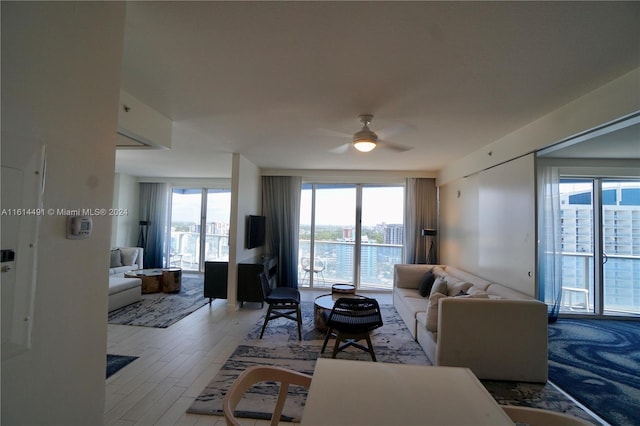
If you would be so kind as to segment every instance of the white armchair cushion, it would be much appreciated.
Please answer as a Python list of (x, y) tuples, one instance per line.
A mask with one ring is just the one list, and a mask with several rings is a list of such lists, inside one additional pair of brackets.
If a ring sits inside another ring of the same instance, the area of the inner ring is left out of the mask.
[(138, 254), (138, 248), (134, 247), (124, 247), (119, 249), (121, 256), (122, 262), (122, 266), (130, 266), (135, 264), (137, 260)]

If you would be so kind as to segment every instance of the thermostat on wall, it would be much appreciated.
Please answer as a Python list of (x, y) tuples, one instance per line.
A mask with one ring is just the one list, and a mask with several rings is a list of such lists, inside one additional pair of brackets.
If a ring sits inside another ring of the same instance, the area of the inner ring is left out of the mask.
[(86, 239), (90, 237), (92, 229), (92, 218), (89, 216), (67, 216), (67, 239)]

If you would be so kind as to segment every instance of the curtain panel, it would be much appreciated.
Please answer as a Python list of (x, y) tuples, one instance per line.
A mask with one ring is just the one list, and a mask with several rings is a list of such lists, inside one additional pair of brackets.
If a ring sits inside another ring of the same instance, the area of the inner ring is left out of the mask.
[[(406, 185), (405, 210), (405, 263), (438, 263), (436, 236), (422, 236), (421, 229), (437, 229), (437, 190), (434, 178), (407, 178)], [(431, 253), (429, 253), (431, 247)]]
[(301, 177), (277, 176), (263, 176), (262, 180), (263, 196), (263, 213), (266, 217), (266, 227), (267, 243), (269, 254), (278, 256), (278, 286), (298, 288), (298, 256), (300, 215), (301, 185), (302, 181)]
[(562, 294), (562, 242), (560, 196), (559, 184), (560, 180), (558, 167), (554, 167), (541, 165), (538, 169), (538, 237), (538, 298), (547, 304), (550, 322), (555, 322), (558, 318)]
[(168, 205), (168, 200), (167, 185), (164, 183), (140, 183), (140, 192), (139, 221), (147, 221), (147, 233), (144, 247), (144, 268), (158, 268), (163, 267), (163, 250), (166, 232), (166, 228)]

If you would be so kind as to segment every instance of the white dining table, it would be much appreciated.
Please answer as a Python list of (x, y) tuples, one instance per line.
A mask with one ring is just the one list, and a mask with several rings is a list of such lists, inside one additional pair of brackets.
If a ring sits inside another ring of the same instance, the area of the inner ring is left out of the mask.
[(439, 426), (488, 425), (515, 425), (472, 372), (466, 368), (411, 365), (320, 358), (317, 362), (301, 421), (304, 426), (321, 425), (361, 425), (365, 426), (384, 425), (435, 425)]

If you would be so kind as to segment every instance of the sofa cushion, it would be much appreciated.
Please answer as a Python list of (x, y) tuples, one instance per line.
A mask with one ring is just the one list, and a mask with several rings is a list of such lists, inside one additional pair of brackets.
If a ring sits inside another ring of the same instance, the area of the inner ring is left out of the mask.
[(418, 264), (400, 264), (394, 266), (394, 288), (408, 288), (417, 289), (420, 281), (426, 271), (432, 269), (432, 265)]
[(435, 293), (440, 293), (446, 295), (447, 295), (447, 289), (448, 291), (447, 283), (445, 279), (439, 276), (435, 279), (435, 281), (431, 289), (430, 295), (434, 294)]
[(398, 297), (403, 298), (414, 298), (420, 300), (424, 305), (424, 300), (419, 294), (416, 290), (412, 289), (396, 288), (394, 291), (394, 298)]
[(486, 290), (491, 296), (495, 296), (499, 298), (507, 299), (520, 300), (530, 300), (534, 299), (533, 297), (526, 295), (515, 290), (498, 284), (491, 284)]
[(120, 267), (124, 265), (122, 265), (121, 251), (118, 249), (113, 249), (112, 251), (111, 249), (110, 264), (110, 268)]
[(426, 317), (426, 329), (432, 332), (437, 332), (438, 316), (438, 303), (440, 299), (447, 297), (444, 293), (432, 293), (429, 297), (429, 301), (427, 306)]
[(487, 298), (489, 296), (487, 292), (477, 287), (473, 286), (466, 290), (467, 294), (468, 294), (475, 297), (483, 297), (486, 295)]
[(109, 269), (110, 275), (122, 274), (126, 272), (128, 272), (132, 270), (135, 270), (135, 267), (129, 266), (121, 266), (119, 267), (111, 268)]
[(423, 276), (420, 282), (419, 287), (419, 292), (422, 297), (426, 297), (430, 295), (432, 287), (435, 281), (435, 276), (433, 272), (429, 269)]
[(109, 282), (109, 294), (113, 294), (121, 292), (133, 288), (137, 288), (135, 287), (141, 288), (141, 279), (137, 278), (131, 278), (117, 277), (113, 276), (115, 277), (110, 277)]
[(446, 294), (450, 296), (456, 296), (461, 293), (466, 293), (468, 289), (472, 288), (472, 284), (464, 281), (457, 280), (453, 281), (446, 280), (447, 286), (447, 290)]
[(134, 247), (125, 247), (119, 249), (121, 256), (122, 266), (130, 266), (135, 264), (137, 260), (138, 254), (138, 249)]

